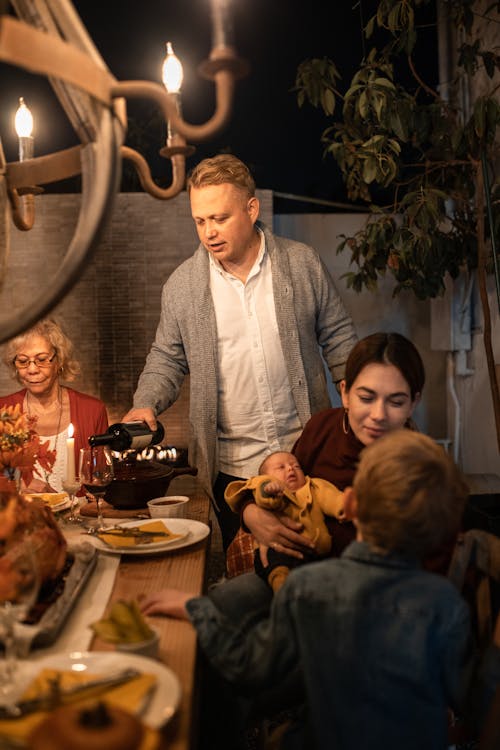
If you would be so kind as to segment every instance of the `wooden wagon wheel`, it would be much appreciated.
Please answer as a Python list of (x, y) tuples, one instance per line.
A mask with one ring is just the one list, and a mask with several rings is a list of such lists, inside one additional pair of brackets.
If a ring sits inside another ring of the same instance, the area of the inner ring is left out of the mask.
[(110, 92), (116, 82), (107, 69), (70, 2), (66, 0), (14, 0), (13, 5), (20, 21), (4, 15), (0, 20), (0, 58), (35, 72), (47, 75), (81, 142), (81, 146), (27, 162), (8, 164), (0, 156), (0, 228), (1, 246), (7, 256), (9, 245), (9, 226), (11, 213), (18, 228), (29, 228), (29, 190), (21, 186), (38, 184), (82, 172), (82, 197), (79, 216), (72, 239), (59, 269), (48, 285), (19, 312), (4, 311), (0, 316), (0, 342), (6, 341), (32, 325), (56, 306), (79, 278), (97, 244), (111, 212), (114, 197), (118, 189), (121, 170), (121, 148), (126, 128)]

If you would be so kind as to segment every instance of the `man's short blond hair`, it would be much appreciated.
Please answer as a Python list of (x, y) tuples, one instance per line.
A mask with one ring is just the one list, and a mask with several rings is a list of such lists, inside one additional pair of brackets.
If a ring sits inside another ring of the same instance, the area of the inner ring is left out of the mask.
[(362, 451), (359, 465), (353, 483), (358, 503), (358, 520), (364, 541), (376, 548), (384, 551), (416, 556), (421, 559), (436, 550), (458, 531), (469, 490), (462, 474), (441, 446), (430, 438), (419, 433), (403, 429), (388, 434), (372, 443)]
[(247, 166), (240, 160), (236, 157), (230, 154), (224, 154), (205, 159), (198, 164), (191, 172), (188, 176), (186, 188), (189, 195), (192, 188), (198, 188), (212, 185), (231, 184), (241, 189), (250, 197), (254, 197), (256, 188), (255, 182)]

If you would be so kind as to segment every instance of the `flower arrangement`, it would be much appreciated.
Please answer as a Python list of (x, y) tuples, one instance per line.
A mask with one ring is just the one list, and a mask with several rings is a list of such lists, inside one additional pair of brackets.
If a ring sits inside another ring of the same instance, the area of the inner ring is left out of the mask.
[(52, 467), (56, 457), (55, 451), (49, 449), (49, 442), (42, 442), (35, 431), (36, 417), (30, 417), (22, 412), (20, 404), (13, 406), (0, 406), (0, 473), (10, 480), (14, 480), (19, 475), (27, 487), (33, 479), (34, 474), (39, 474), (34, 464), (38, 463), (41, 468), (49, 472)]

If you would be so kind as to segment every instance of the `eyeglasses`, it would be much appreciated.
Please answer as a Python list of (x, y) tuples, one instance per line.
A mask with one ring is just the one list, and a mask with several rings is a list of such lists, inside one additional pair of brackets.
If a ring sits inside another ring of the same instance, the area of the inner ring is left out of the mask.
[(51, 355), (43, 353), (35, 355), (35, 357), (31, 358), (26, 357), (22, 356), (16, 356), (13, 361), (14, 364), (17, 369), (25, 369), (32, 363), (41, 368), (48, 367), (52, 362), (57, 355), (57, 350)]

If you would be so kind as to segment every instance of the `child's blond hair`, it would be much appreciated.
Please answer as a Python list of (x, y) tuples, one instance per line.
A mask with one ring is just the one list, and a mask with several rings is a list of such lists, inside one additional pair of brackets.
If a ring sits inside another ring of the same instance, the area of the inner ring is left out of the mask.
[(429, 437), (409, 430), (402, 429), (390, 433), (375, 441), (362, 451), (359, 465), (353, 484), (358, 503), (357, 516), (363, 540), (378, 549), (422, 558), (434, 551), (457, 532), (459, 528), (468, 491), (463, 475), (443, 449)]

